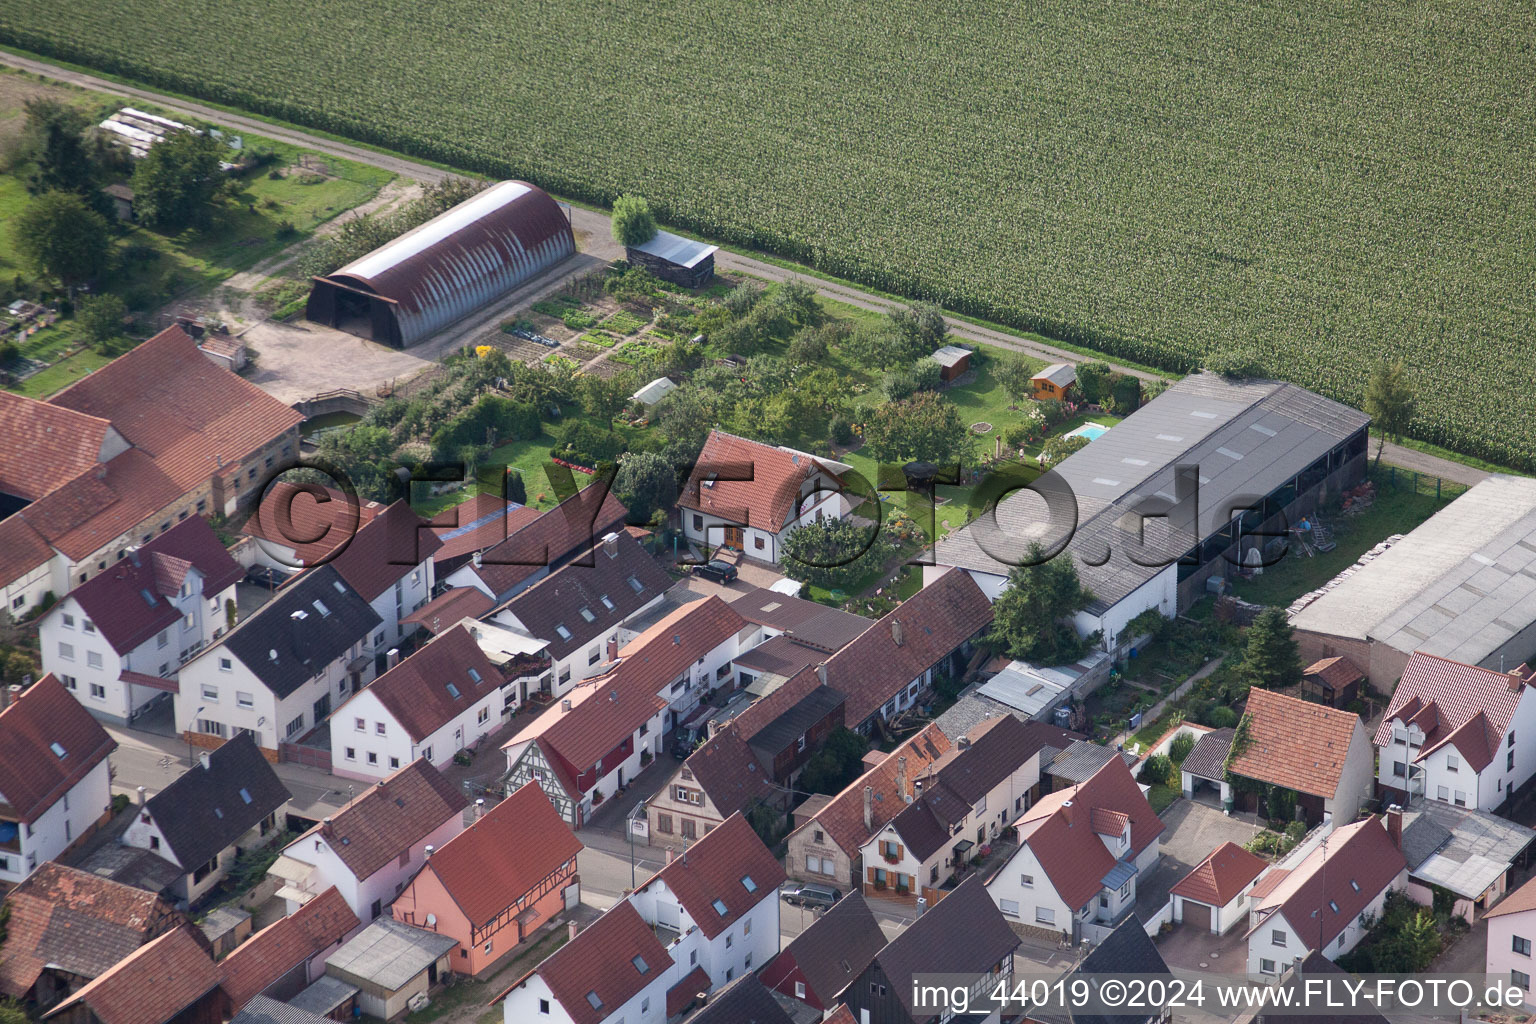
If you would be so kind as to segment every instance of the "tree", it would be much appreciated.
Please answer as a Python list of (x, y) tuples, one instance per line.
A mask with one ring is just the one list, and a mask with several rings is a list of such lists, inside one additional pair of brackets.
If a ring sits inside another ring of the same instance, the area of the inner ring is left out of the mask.
[(77, 306), (76, 321), (81, 327), (89, 341), (98, 346), (122, 335), (124, 318), (127, 312), (126, 306), (122, 299), (112, 293), (86, 297)]
[(1008, 585), (994, 604), (994, 620), (989, 639), (1012, 657), (1047, 665), (1067, 664), (1079, 658), (1089, 649), (1092, 638), (1080, 638), (1070, 619), (1093, 600), (1093, 594), (1081, 585), (1072, 557), (1064, 553), (1048, 560), (1041, 545), (1036, 541), (1029, 547), (1025, 565), (1016, 566), (1010, 571)]
[(132, 178), (136, 211), (143, 222), (158, 229), (177, 232), (190, 226), (206, 227), (210, 221), (213, 203), (229, 181), (220, 166), (224, 152), (224, 144), (207, 133), (177, 132), (153, 146), (139, 161)]
[(662, 455), (654, 452), (629, 452), (619, 456), (617, 473), (612, 488), (618, 498), (629, 510), (631, 520), (638, 523), (648, 522), (656, 510), (670, 508), (677, 496), (676, 475), (672, 467)]
[[(18, 1004), (9, 1000), (0, 1000), (0, 1024), (30, 1024), (30, 1019), (22, 1007)], [(0, 941), (5, 937), (5, 930), (0, 926)]]
[(1091, 404), (1099, 404), (1110, 394), (1105, 382), (1114, 373), (1108, 364), (1101, 362), (1089, 362), (1079, 366), (1076, 371), (1076, 387), (1084, 401)]
[(910, 362), (932, 353), (945, 344), (947, 339), (947, 327), (941, 310), (933, 304), (920, 302), (888, 314), (891, 323), (901, 341), (901, 346), (905, 358), (901, 362)]
[(1050, 438), (1043, 444), (1041, 452), (1041, 460), (1043, 464), (1054, 466), (1076, 452), (1087, 446), (1091, 441), (1084, 435), (1073, 436), (1057, 436)]
[(16, 247), (23, 257), (39, 273), (70, 289), (105, 274), (110, 264), (110, 235), (107, 221), (88, 206), (83, 198), (73, 193), (52, 191), (35, 198), (14, 222), (14, 235)]
[(1113, 410), (1117, 415), (1126, 416), (1137, 410), (1141, 401), (1141, 381), (1132, 374), (1126, 373), (1114, 375), (1110, 378), (1111, 399), (1113, 403)]
[(1252, 685), (1269, 688), (1289, 687), (1302, 681), (1302, 670), (1299, 649), (1284, 609), (1272, 606), (1259, 613), (1248, 630), (1247, 643), (1241, 669)]
[(584, 412), (611, 428), (615, 417), (623, 410), (635, 388), (632, 374), (625, 372), (609, 378), (590, 373), (580, 376), (577, 386), (577, 397)]
[(781, 544), (780, 564), (784, 575), (792, 579), (833, 589), (847, 589), (881, 567), (890, 553), (891, 547), (882, 531), (872, 533), (869, 527), (859, 525), (850, 519), (829, 517), (804, 524), (789, 532)]
[(798, 789), (805, 792), (837, 794), (861, 774), (862, 758), (870, 746), (867, 738), (849, 729), (841, 727), (829, 734), (825, 743), (807, 762), (799, 780)]
[(504, 496), (506, 500), (521, 505), (527, 505), (527, 495), (525, 482), (520, 471), (507, 468), (503, 482)]
[(1161, 753), (1148, 757), (1142, 768), (1140, 778), (1150, 783), (1169, 785), (1177, 778), (1175, 767), (1171, 758)]
[(1170, 746), (1169, 759), (1176, 765), (1181, 765), (1193, 748), (1196, 740), (1192, 734), (1185, 732), (1176, 737)]
[(27, 176), (27, 190), (35, 195), (57, 190), (78, 194), (99, 212), (103, 212), (98, 189), (98, 168), (93, 149), (88, 146), (84, 134), (91, 122), (81, 110), (63, 102), (45, 97), (35, 97), (24, 102), (25, 120), (22, 144), (32, 163), (32, 170)]
[(1403, 360), (1392, 363), (1381, 362), (1374, 369), (1368, 381), (1363, 400), (1363, 409), (1371, 417), (1379, 439), (1376, 461), (1379, 465), (1386, 441), (1400, 439), (1407, 431), (1416, 411), (1416, 400)]
[(943, 464), (962, 462), (972, 453), (971, 434), (955, 406), (936, 392), (919, 392), (901, 401), (884, 404), (871, 412), (865, 424), (866, 452), (878, 461), (890, 463), (920, 460)]
[(622, 195), (613, 204), (612, 225), (613, 239), (626, 246), (637, 246), (650, 240), (657, 234), (658, 225), (646, 199), (633, 195)]
[(1013, 403), (1011, 409), (1031, 396), (1033, 371), (1031, 362), (1021, 354), (1011, 354), (1003, 359), (994, 372), (998, 382)]

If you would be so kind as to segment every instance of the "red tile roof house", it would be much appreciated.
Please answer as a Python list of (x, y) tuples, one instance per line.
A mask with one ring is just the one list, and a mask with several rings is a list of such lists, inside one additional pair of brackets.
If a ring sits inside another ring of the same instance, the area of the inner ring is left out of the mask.
[(887, 943), (886, 936), (862, 896), (856, 892), (848, 895), (816, 919), (763, 968), (760, 975), (763, 985), (798, 1000), (815, 1010), (824, 1012), (836, 1005), (837, 997), (860, 974)]
[(549, 675), (541, 680), (539, 695), (550, 698), (564, 695), (575, 683), (603, 672), (607, 663), (614, 661), (617, 644), (628, 641), (638, 633), (625, 625), (660, 603), (673, 580), (628, 532), (611, 532), (605, 535), (591, 554), (557, 570), (505, 601), (482, 618), (525, 636), (545, 641), (553, 663)]
[(708, 977), (710, 989), (722, 987), (735, 977), (762, 968), (779, 950), (780, 885), (786, 880), (784, 869), (739, 812), (706, 836), (686, 848), (628, 897), (645, 921), (673, 940), (668, 948), (675, 961), (703, 969)]
[(960, 875), (1039, 792), (1041, 752), (1061, 742), (1062, 731), (1043, 722), (1025, 722), (1008, 714), (983, 721), (955, 740), (956, 745), (913, 777), (913, 801), (870, 836), (859, 850), (864, 872), (860, 880), (865, 895), (914, 903), (922, 895), (931, 906), (939, 896), (938, 888), (953, 876)]
[(0, 996), (30, 1004), (36, 1011), (43, 1011), (86, 982), (101, 975), (140, 946), (188, 920), (168, 902), (158, 895), (49, 861), (7, 896), (6, 938), (0, 958)]
[(195, 340), (173, 326), (44, 402), (6, 393), (0, 397), (0, 523), (0, 604), (18, 616), (38, 604), (46, 592), (62, 595), (123, 557), (130, 546), (143, 544), (190, 515), (230, 514), (248, 497), (258, 493), (261, 479), (297, 453), (300, 414), (240, 377), (214, 365), (199, 354)]
[(106, 973), (85, 985), (44, 1017), (55, 1024), (220, 1024), (228, 1015), (228, 1000), (222, 989), (220, 971), (208, 952), (207, 942), (190, 923), (164, 933), (126, 957)]
[[(382, 509), (352, 506), (342, 494), (325, 503), (316, 502), (316, 485), (290, 485), (285, 482), (273, 487), (244, 528), (247, 534), (261, 538), (256, 545), (259, 560), (283, 571), (328, 564), (371, 606), (381, 621), (365, 640), (365, 652), (375, 661), (374, 671), (384, 671), (388, 651), (416, 628), (401, 621), (428, 603), (435, 584), (433, 556), (442, 542), (408, 504), (400, 500)], [(321, 539), (309, 545), (294, 545), (291, 539), (317, 536)]]
[(53, 676), (45, 675), (0, 712), (0, 891), (25, 879), (41, 864), (54, 859), (91, 834), (110, 815), (111, 783), (108, 756), (118, 745)]
[(580, 683), (503, 745), (508, 767), (508, 787), (514, 789), (537, 779), (568, 824), (580, 829), (600, 802), (630, 781), (657, 756), (663, 756), (665, 733), (699, 702), (701, 694), (725, 678), (747, 623), (717, 596), (682, 606), (656, 623), (618, 651), (619, 658), (600, 675)]
[(1366, 921), (1379, 915), (1389, 892), (1406, 889), (1409, 874), (1401, 846), (1400, 817), (1395, 836), (1381, 818), (1372, 817), (1330, 830), (1313, 848), (1301, 847), (1279, 865), (1269, 870), (1250, 896), (1247, 973), (1254, 975), (1276, 975), (1316, 951), (1332, 960), (1352, 949), (1366, 935)]
[(227, 631), (236, 583), (243, 577), (243, 569), (227, 552), (204, 518), (195, 516), (181, 522), (74, 589), (38, 621), (43, 668), (54, 674), (93, 715), (124, 725), (153, 702), (170, 699), (181, 664)]
[(281, 918), (252, 936), (219, 962), (223, 988), (230, 1001), (230, 1013), (236, 1013), (259, 994), (283, 1001), (291, 998), (324, 975), (326, 958), (363, 926), (336, 888), (331, 888), (297, 909), (292, 915)]
[(348, 778), (377, 781), (421, 757), (439, 768), (449, 764), (460, 750), (473, 747), (504, 724), (504, 714), (516, 706), (515, 691), (509, 696), (506, 689), (512, 685), (486, 655), (466, 624), (462, 623), (438, 635), (347, 700), (328, 720), (333, 773)]
[(703, 548), (724, 547), (743, 552), (748, 558), (777, 563), (784, 538), (793, 528), (823, 518), (841, 518), (847, 515), (851, 504), (841, 490), (840, 478), (851, 466), (790, 448), (762, 443), (712, 429), (677, 503), (685, 538)]
[(1487, 924), (1485, 956), (1485, 973), (1498, 981), (1508, 981), (1526, 992), (1525, 1005), (1531, 1005), (1532, 978), (1536, 973), (1532, 966), (1533, 946), (1536, 941), (1536, 880), (1529, 880), (1509, 894), (1484, 915)]
[(1491, 812), (1536, 773), (1536, 752), (1515, 738), (1536, 736), (1536, 676), (1524, 667), (1505, 674), (1417, 651), (1409, 659), (1373, 739), (1378, 752), (1377, 785), (1403, 805), (1424, 797)]
[(448, 587), (475, 586), (500, 604), (567, 564), (595, 565), (593, 548), (609, 533), (622, 532), (629, 511), (600, 483), (596, 483), (561, 501), (557, 506), (528, 521), (510, 524), (507, 538), (482, 551), (473, 552), (469, 561), (442, 577)]
[(464, 829), (465, 795), (424, 760), (417, 760), (362, 792), (331, 816), (289, 844), (268, 871), (283, 881), (277, 893), (286, 900), (289, 914), (333, 886), (361, 920), (367, 922), (379, 918), (425, 861), (427, 848), (441, 849)]
[(788, 838), (787, 871), (792, 878), (830, 886), (846, 891), (866, 875), (861, 851), (874, 833), (902, 811), (915, 793), (915, 778), (952, 748), (951, 740), (931, 722), (819, 809), (812, 819), (794, 830)]
[(1270, 863), (1229, 840), (1221, 845), (1171, 888), (1173, 922), (1207, 929), (1214, 934), (1222, 934), (1247, 921), (1249, 896)]
[(1135, 909), (1137, 878), (1158, 863), (1164, 824), (1151, 808), (1123, 760), (1111, 759), (1083, 784), (1047, 794), (1015, 821), (1020, 848), (987, 879), (987, 890), (995, 904), (1014, 926), (1032, 930), (1046, 938), (1066, 935), (1074, 944), (1084, 938), (1098, 943)]
[(394, 919), (458, 940), (451, 955), (454, 972), (480, 977), (539, 935), (544, 925), (564, 910), (572, 886), (576, 884), (577, 856), (583, 846), (534, 782), (512, 794), (431, 855), (392, 906)]
[[(1227, 766), (1232, 774), (1261, 784), (1289, 789), (1296, 794), (1297, 805), (1310, 823), (1350, 822), (1370, 795), (1373, 753), (1368, 735), (1358, 715), (1255, 687), (1251, 690), (1233, 744), (1242, 746), (1231, 754)], [(1239, 789), (1235, 796), (1239, 809), (1252, 810), (1260, 796), (1256, 791)], [(1246, 743), (1237, 739), (1247, 733)]]
[(869, 735), (882, 727), (875, 720), (885, 720), (919, 703), (941, 675), (959, 678), (972, 651), (974, 638), (992, 623), (992, 606), (968, 572), (956, 569), (944, 573), (886, 615), (835, 654), (826, 663), (825, 683), (846, 695), (845, 721), (848, 727)]

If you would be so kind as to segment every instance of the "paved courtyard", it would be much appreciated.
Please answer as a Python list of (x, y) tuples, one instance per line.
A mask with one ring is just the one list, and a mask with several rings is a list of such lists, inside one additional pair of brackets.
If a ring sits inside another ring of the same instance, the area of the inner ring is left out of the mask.
[(1223, 814), (1220, 810), (1191, 800), (1179, 799), (1165, 809), (1161, 817), (1167, 827), (1162, 836), (1162, 855), (1157, 867), (1137, 881), (1137, 915), (1147, 921), (1158, 912), (1168, 900), (1170, 889), (1221, 844), (1227, 840), (1243, 846), (1261, 830), (1255, 825)]

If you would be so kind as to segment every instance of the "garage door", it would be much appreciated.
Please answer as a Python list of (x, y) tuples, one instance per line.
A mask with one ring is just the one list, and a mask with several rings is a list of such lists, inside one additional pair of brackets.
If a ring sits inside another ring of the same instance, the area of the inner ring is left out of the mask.
[(1183, 921), (1186, 926), (1192, 926), (1208, 931), (1211, 927), (1211, 918), (1212, 908), (1208, 905), (1185, 899), (1183, 903)]

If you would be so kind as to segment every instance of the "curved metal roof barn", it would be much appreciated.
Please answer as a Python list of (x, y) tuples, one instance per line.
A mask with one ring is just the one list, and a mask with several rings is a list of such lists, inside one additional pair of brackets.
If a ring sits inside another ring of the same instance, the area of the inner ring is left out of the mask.
[(576, 252), (567, 212), (544, 191), (523, 181), (502, 181), (331, 274), (314, 278), (305, 318), (397, 347), (408, 347), (500, 296)]

